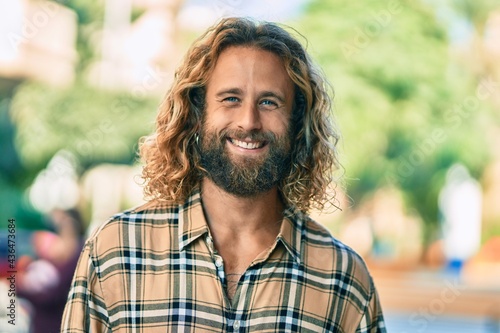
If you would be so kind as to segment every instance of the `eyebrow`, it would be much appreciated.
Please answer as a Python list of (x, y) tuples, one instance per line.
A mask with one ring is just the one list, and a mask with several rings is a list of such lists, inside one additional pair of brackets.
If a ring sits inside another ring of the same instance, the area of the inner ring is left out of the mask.
[[(243, 95), (243, 93), (242, 89), (238, 88), (231, 88), (227, 89), (224, 89), (220, 91), (216, 94), (216, 97), (221, 97), (230, 94), (239, 95)], [(259, 98), (272, 97), (276, 98), (279, 101), (284, 104), (285, 102), (285, 98), (279, 94), (275, 92), (271, 91), (264, 91), (260, 93), (259, 94)]]
[(242, 95), (243, 93), (244, 92), (240, 89), (238, 88), (231, 88), (227, 89), (224, 89), (220, 91), (216, 94), (216, 97), (221, 97), (225, 95), (231, 94), (238, 95)]
[(285, 98), (282, 96), (272, 91), (265, 91), (259, 94), (259, 98), (269, 97), (273, 97), (277, 99), (282, 103), (285, 104)]

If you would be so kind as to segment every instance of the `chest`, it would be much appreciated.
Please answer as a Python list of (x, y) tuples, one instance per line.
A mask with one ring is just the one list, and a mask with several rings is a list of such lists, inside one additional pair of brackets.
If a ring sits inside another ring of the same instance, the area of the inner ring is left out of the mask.
[(199, 253), (188, 251), (144, 261), (126, 274), (127, 279), (123, 281), (123, 276), (111, 275), (103, 281), (102, 285), (108, 311), (113, 314), (110, 319), (113, 332), (129, 332), (128, 327), (141, 327), (137, 332), (189, 332), (193, 331), (218, 332), (224, 331), (253, 332), (281, 332), (285, 331), (322, 332), (330, 326), (334, 332), (341, 313), (349, 312), (333, 297), (336, 288), (331, 279), (314, 277), (299, 266), (283, 249), (279, 248), (266, 261), (247, 268), (237, 281), (232, 300), (228, 298), (226, 291), (227, 278), (223, 261), (219, 261), (208, 253)]

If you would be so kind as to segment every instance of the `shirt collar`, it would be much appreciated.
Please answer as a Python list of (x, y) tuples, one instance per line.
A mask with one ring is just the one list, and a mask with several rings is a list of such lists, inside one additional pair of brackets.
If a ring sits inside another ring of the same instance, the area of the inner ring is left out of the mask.
[(304, 218), (303, 214), (297, 211), (292, 208), (287, 208), (284, 213), (284, 216), (278, 238), (283, 244), (287, 250), (297, 263), (300, 264), (302, 231), (304, 222)]
[(184, 204), (179, 206), (179, 250), (183, 251), (185, 247), (190, 244), (201, 236), (208, 232), (208, 227), (203, 210), (199, 191), (196, 191), (188, 198)]
[[(201, 199), (200, 192), (196, 191), (188, 198), (184, 204), (179, 206), (179, 250), (182, 251), (195, 240), (209, 232), (208, 224), (207, 224), (203, 210)], [(302, 213), (292, 208), (289, 208), (284, 211), (284, 216), (280, 230), (277, 239), (282, 242), (286, 249), (298, 264), (300, 264), (301, 244), (302, 232), (304, 221), (304, 217)]]

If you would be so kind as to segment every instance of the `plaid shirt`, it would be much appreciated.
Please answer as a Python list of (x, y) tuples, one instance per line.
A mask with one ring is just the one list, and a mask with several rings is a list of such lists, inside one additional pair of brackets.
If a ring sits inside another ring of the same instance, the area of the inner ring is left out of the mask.
[(255, 259), (241, 277), (233, 299), (229, 300), (225, 291), (226, 279), (222, 259), (214, 249), (209, 229), (205, 219), (199, 193), (195, 193), (182, 205), (169, 205), (153, 203), (115, 216), (97, 230), (87, 241), (80, 258), (62, 321), (62, 332), (134, 332), (379, 332), (386, 332), (377, 294), (372, 280), (362, 259), (350, 249), (332, 237), (326, 229), (299, 212), (287, 209), (280, 231), (272, 248)]

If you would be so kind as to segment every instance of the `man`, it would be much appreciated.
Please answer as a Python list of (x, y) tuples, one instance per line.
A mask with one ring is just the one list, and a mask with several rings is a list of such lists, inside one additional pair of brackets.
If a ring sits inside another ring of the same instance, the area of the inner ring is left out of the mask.
[(376, 290), (363, 261), (350, 249), (332, 237), (326, 229), (313, 221), (305, 213), (312, 207), (321, 207), (328, 198), (326, 189), (332, 179), (331, 172), (338, 164), (335, 145), (337, 140), (330, 118), (330, 104), (323, 79), (300, 44), (283, 29), (272, 23), (258, 24), (248, 19), (230, 18), (223, 20), (199, 39), (188, 52), (159, 110), (156, 132), (142, 142), (141, 155), (145, 163), (143, 174), (146, 183), (145, 192), (152, 200), (142, 207), (117, 215), (96, 231), (87, 242), (77, 268), (62, 323), (63, 332), (384, 332), (385, 328)]

